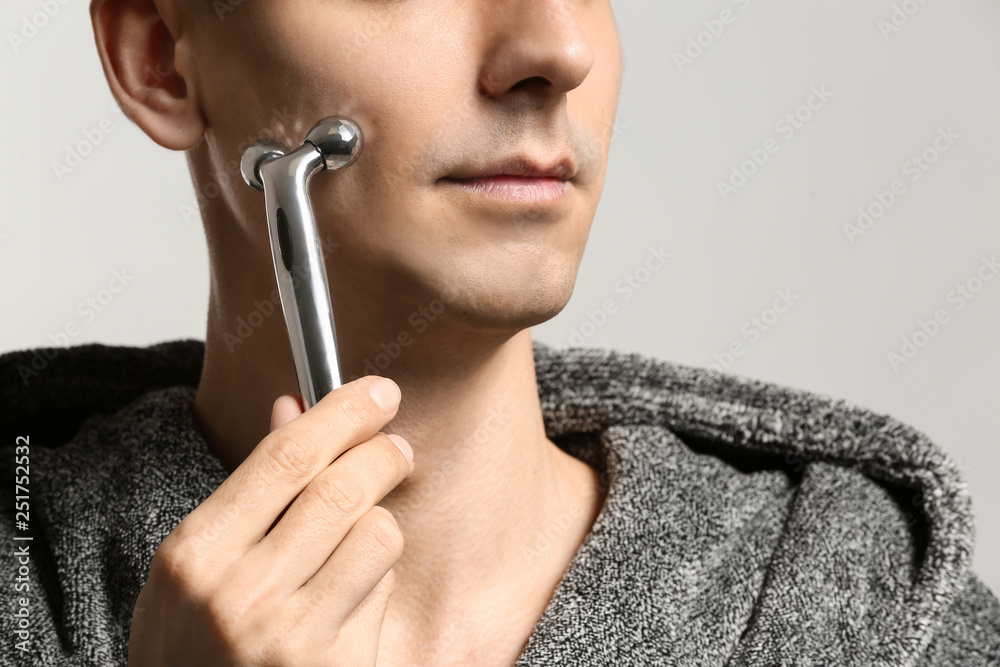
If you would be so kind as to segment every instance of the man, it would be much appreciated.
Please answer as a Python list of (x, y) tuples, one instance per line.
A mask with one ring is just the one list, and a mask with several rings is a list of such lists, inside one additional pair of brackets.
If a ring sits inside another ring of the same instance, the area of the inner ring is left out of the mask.
[[(31, 641), (7, 654), (36, 664), (257, 665), (987, 664), (1000, 658), (1000, 603), (968, 570), (972, 545), (969, 500), (953, 463), (922, 436), (892, 419), (807, 393), (608, 351), (556, 351), (531, 342), (530, 327), (556, 316), (569, 299), (601, 191), (622, 74), (620, 45), (609, 1), (325, 2), (158, 0), (91, 0), (96, 42), (112, 92), (131, 119), (162, 147), (186, 151), (204, 219), (213, 277), (205, 342), (180, 341), (142, 348), (83, 346), (62, 352), (36, 377), (3, 391), (12, 413), (4, 431), (33, 433), (38, 444), (7, 445), (2, 463), (13, 477), (15, 455), (30, 456), (37, 542), (22, 576), (36, 596)], [(312, 180), (312, 199), (324, 241), (346, 385), (303, 414), (283, 321), (270, 300), (275, 288), (261, 196), (243, 183), (236, 168), (243, 149), (262, 134), (297, 147), (313, 122), (336, 113), (355, 119), (366, 133), (363, 158), (346, 170)], [(25, 350), (0, 359), (6, 383), (38, 352)], [(23, 628), (12, 614), (8, 636)]]

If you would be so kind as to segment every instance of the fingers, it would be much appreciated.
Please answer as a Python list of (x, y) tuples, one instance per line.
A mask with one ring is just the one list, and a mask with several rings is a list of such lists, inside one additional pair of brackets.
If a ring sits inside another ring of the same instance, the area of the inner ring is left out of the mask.
[(398, 411), (399, 389), (392, 381), (369, 375), (336, 389), (307, 411), (295, 395), (282, 395), (271, 408), (270, 431), (232, 474), (173, 530), (157, 549), (139, 600), (154, 611), (140, 617), (131, 625), (130, 659), (150, 665), (315, 664), (318, 657), (331, 664), (375, 665), (382, 623), (394, 584), (392, 568), (402, 554), (403, 536), (390, 512), (374, 505), (412, 470), (412, 453), (403, 439), (380, 432)]
[[(394, 586), (394, 575), (386, 576), (402, 554), (404, 543), (403, 537), (391, 513), (377, 505), (355, 523), (343, 541), (311, 579), (291, 596), (292, 603), (301, 605), (303, 611), (299, 617), (323, 627), (337, 627), (346, 623), (347, 619), (365, 600), (369, 602), (387, 600)], [(385, 608), (377, 603), (382, 613)]]
[[(368, 512), (412, 471), (412, 464), (392, 440), (402, 436), (379, 433), (369, 441), (350, 449), (315, 478), (298, 496), (275, 525), (245, 557), (246, 566), (251, 571), (271, 570), (281, 573), (281, 586), (285, 594), (290, 594), (311, 578), (362, 517), (368, 518)], [(385, 512), (380, 506), (375, 512)]]
[[(341, 626), (345, 632), (349, 632), (353, 635), (359, 637), (356, 650), (359, 657), (358, 661), (352, 664), (376, 665), (381, 632), (390, 598), (395, 587), (395, 572), (391, 568), (376, 585), (365, 599), (354, 609)], [(331, 648), (335, 650), (340, 649), (335, 642)], [(367, 642), (362, 641), (367, 638)]]
[[(331, 391), (313, 407), (275, 429), (264, 438), (228, 478), (178, 526), (182, 533), (212, 532), (213, 540), (205, 546), (204, 558), (224, 557), (228, 562), (246, 552), (262, 538), (279, 515), (314, 478), (342, 453), (359, 443), (367, 441), (392, 419), (398, 407), (400, 393), (397, 385), (389, 379), (376, 376), (366, 376)], [(295, 412), (282, 406), (278, 420)]]

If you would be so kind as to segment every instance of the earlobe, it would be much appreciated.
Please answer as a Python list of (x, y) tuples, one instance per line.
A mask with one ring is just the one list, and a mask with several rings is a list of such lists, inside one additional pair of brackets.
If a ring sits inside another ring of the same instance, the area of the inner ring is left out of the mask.
[(92, 0), (90, 10), (96, 44), (105, 74), (112, 92), (124, 113), (158, 144), (173, 150), (186, 150), (198, 145), (205, 132), (205, 124), (192, 82), (186, 80), (176, 65), (176, 42), (154, 0)]

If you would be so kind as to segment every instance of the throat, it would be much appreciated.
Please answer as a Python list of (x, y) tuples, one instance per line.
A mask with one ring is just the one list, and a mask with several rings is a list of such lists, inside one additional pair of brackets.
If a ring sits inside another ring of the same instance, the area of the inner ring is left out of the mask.
[[(465, 586), (458, 586), (445, 575), (421, 580), (419, 570), (397, 569), (396, 589), (390, 599), (382, 627), (377, 665), (381, 667), (426, 665), (443, 666), (457, 665), (510, 666), (519, 657), (576, 555), (589, 534), (605, 502), (607, 490), (602, 477), (590, 466), (560, 451), (557, 459), (561, 472), (560, 481), (545, 509), (537, 511), (535, 527), (523, 535), (520, 543), (503, 550), (503, 562), (467, 564), (468, 568), (454, 574), (467, 578)], [(447, 598), (436, 595), (442, 588), (452, 592)]]

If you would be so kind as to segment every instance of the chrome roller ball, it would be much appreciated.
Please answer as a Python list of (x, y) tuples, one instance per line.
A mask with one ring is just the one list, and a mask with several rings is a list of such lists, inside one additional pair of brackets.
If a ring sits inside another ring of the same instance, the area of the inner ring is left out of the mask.
[(282, 157), (286, 154), (287, 150), (280, 142), (272, 139), (262, 139), (247, 148), (242, 157), (240, 167), (243, 178), (246, 183), (259, 191), (263, 191), (264, 187), (260, 177), (259, 168), (263, 162)]
[(363, 146), (363, 136), (359, 126), (349, 118), (337, 116), (332, 116), (319, 121), (306, 136), (305, 141), (314, 145), (321, 153), (324, 159), (326, 170), (334, 170), (347, 166), (355, 161), (360, 154)]

